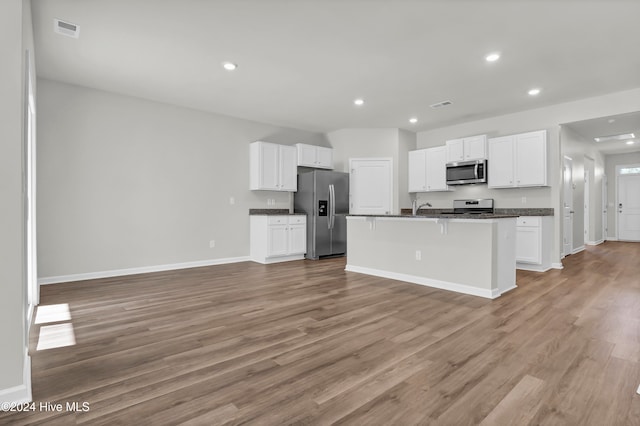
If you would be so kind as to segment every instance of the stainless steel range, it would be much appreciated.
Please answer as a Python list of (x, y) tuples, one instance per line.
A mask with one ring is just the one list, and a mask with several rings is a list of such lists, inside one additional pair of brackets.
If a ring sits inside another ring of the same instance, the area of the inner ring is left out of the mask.
[(467, 199), (465, 200), (454, 200), (453, 205), (454, 210), (453, 211), (454, 214), (465, 214), (469, 215), (478, 214), (490, 214), (494, 213), (494, 199)]

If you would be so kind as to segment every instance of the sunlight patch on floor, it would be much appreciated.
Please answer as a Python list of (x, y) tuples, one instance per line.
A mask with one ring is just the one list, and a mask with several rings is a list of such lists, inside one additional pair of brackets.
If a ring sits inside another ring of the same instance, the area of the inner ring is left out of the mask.
[(45, 305), (38, 306), (35, 320), (35, 324), (41, 324), (55, 322), (67, 321), (71, 320), (71, 316), (68, 303), (63, 304)]
[(76, 344), (74, 329), (72, 323), (62, 323), (64, 324), (59, 324), (44, 326), (40, 328), (38, 341), (36, 350), (43, 350), (62, 347), (71, 346)]

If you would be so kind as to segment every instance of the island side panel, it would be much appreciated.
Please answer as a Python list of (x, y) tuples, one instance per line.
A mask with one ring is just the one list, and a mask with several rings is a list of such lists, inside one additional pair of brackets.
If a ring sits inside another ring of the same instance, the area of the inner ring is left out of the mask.
[[(494, 247), (496, 220), (443, 220), (416, 218), (396, 218), (348, 217), (347, 236), (348, 243), (347, 270), (392, 278), (484, 297), (494, 298), (500, 294), (494, 272), (497, 266), (497, 251)], [(416, 260), (416, 250), (421, 252), (421, 260)]]
[(497, 220), (494, 229), (494, 268), (493, 281), (496, 286), (500, 295), (512, 289), (516, 288), (516, 256), (515, 252), (516, 240), (516, 218), (505, 218)]

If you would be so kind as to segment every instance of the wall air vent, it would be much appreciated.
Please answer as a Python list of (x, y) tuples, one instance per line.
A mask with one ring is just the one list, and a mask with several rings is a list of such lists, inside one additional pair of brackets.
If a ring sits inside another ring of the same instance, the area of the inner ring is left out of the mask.
[(430, 107), (435, 109), (451, 105), (452, 103), (453, 102), (446, 100), (448, 101), (444, 101), (430, 105)]
[(54, 32), (67, 36), (72, 37), (77, 39), (79, 36), (79, 31), (80, 29), (78, 25), (57, 19), (54, 19)]

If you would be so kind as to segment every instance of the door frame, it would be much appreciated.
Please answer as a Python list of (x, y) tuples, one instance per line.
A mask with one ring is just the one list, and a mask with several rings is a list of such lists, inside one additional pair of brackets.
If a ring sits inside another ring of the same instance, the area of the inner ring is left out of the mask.
[(38, 282), (37, 263), (36, 191), (36, 107), (34, 89), (34, 76), (31, 71), (31, 51), (25, 50), (25, 86), (23, 152), (23, 192), (25, 211), (24, 239), (25, 243), (25, 254), (24, 269), (27, 285), (27, 333), (29, 332), (35, 307), (39, 304), (40, 295)]
[(626, 168), (640, 168), (640, 163), (636, 163), (632, 164), (628, 164), (616, 165), (615, 170), (616, 170), (615, 189), (615, 206), (616, 215), (615, 213), (616, 240), (620, 240), (619, 229), (619, 216), (618, 212), (619, 198), (619, 179), (621, 175), (620, 173), (621, 169)]
[(608, 182), (607, 175), (603, 173), (602, 180), (602, 241), (606, 241), (608, 238)]
[[(573, 240), (574, 204), (573, 195), (574, 191), (573, 170), (573, 161), (571, 157), (565, 155), (563, 159), (563, 210), (562, 215), (563, 237), (563, 255), (566, 256), (573, 254)], [(570, 226), (566, 226), (565, 219), (565, 214), (564, 210), (566, 202), (569, 198), (570, 203), (569, 206), (571, 208), (569, 215)], [(571, 172), (571, 179), (567, 188), (565, 169), (568, 167)], [(568, 243), (569, 248), (568, 252), (564, 249)]]
[(592, 193), (592, 189), (594, 184), (594, 180), (591, 176), (595, 177), (595, 161), (592, 157), (584, 155), (584, 211), (583, 215), (584, 223), (584, 245), (592, 245), (596, 244), (594, 239), (596, 230), (593, 230), (593, 236), (590, 225), (593, 207), (595, 201)]

